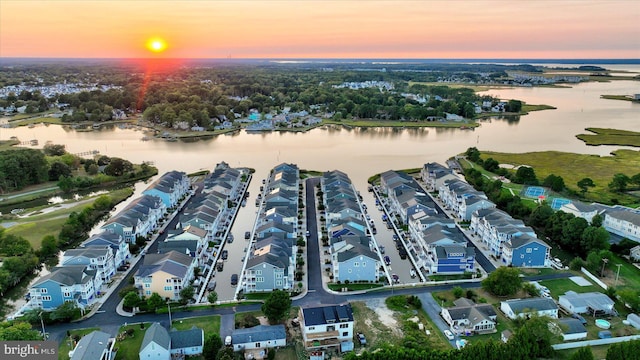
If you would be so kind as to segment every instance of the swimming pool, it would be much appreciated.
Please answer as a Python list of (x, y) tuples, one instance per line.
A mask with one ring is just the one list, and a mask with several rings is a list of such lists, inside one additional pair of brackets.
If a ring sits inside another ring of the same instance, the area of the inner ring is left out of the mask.
[(595, 325), (600, 328), (605, 329), (609, 329), (611, 325), (610, 324), (607, 320), (602, 319), (599, 319), (595, 320)]

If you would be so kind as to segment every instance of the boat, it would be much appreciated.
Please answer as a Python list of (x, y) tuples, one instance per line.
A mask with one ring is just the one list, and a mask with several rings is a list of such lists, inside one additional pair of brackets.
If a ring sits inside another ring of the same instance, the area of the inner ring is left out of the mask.
[(36, 139), (32, 139), (34, 140), (30, 140), (30, 145), (35, 146), (39, 145), (38, 144), (38, 140)]

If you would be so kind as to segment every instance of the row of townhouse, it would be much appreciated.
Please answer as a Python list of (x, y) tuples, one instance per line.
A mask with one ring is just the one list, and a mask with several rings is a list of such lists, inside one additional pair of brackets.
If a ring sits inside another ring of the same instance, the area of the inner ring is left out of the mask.
[(340, 171), (333, 171), (325, 172), (321, 178), (321, 187), (323, 194), (323, 204), (325, 208), (326, 227), (329, 239), (334, 282), (357, 282), (361, 281), (374, 282), (379, 282), (381, 262), (378, 253), (373, 250), (374, 246), (368, 231), (368, 227), (359, 203), (359, 197), (347, 175)]
[[(131, 255), (128, 245), (139, 236), (146, 236), (155, 230), (166, 213), (169, 206), (163, 202), (163, 198), (172, 198), (179, 199), (185, 196), (189, 188), (189, 181), (185, 174), (173, 171), (164, 175), (149, 188), (158, 190), (152, 194), (146, 194), (134, 200), (126, 207), (103, 225), (103, 232), (93, 235), (82, 243), (78, 248), (65, 251), (62, 255), (58, 266), (34, 283), (29, 290), (30, 300), (26, 307), (34, 309), (53, 310), (65, 302), (74, 302), (79, 308), (84, 308), (94, 303), (120, 267), (126, 264)], [(161, 190), (155, 187), (158, 182), (165, 185)], [(169, 191), (172, 192), (163, 194), (159, 191)], [(174, 186), (166, 185), (170, 183)]]
[[(409, 227), (410, 240), (407, 244), (407, 250), (413, 254), (417, 267), (423, 269), (429, 273), (457, 274), (474, 270), (475, 256), (474, 248), (468, 247), (466, 238), (456, 226), (454, 220), (446, 218), (445, 214), (439, 213), (437, 206), (432, 199), (418, 182), (408, 174), (392, 171), (388, 171), (381, 174), (381, 192), (388, 196), (389, 210), (393, 213), (398, 214), (402, 222)], [(431, 164), (426, 164), (422, 172), (433, 173), (435, 166)], [(432, 170), (424, 170), (427, 166)], [(446, 175), (452, 173), (443, 171)]]
[(483, 209), (496, 208), (495, 204), (488, 200), (484, 192), (476, 190), (469, 184), (459, 179), (445, 180), (438, 190), (438, 195), (442, 202), (445, 208), (453, 212), (457, 217), (463, 221), (470, 221), (475, 211)]
[(195, 268), (204, 268), (212, 266), (212, 258), (214, 249), (209, 246), (210, 242), (217, 242), (222, 241), (218, 228), (223, 225), (227, 225), (230, 220), (226, 219), (229, 202), (237, 202), (242, 200), (240, 191), (244, 172), (233, 168), (223, 162), (216, 165), (214, 169), (203, 181), (204, 186), (200, 194), (196, 195), (184, 209), (180, 215), (178, 228), (168, 231), (166, 239), (158, 244), (158, 254), (146, 254), (141, 266), (134, 276), (134, 284), (145, 298), (157, 292), (163, 299), (178, 300), (182, 289), (190, 284), (195, 276)]
[(291, 290), (294, 283), (297, 247), (296, 240), (299, 234), (298, 223), (298, 212), (300, 177), (298, 166), (284, 163), (273, 168), (263, 187), (263, 206), (259, 214), (255, 231), (256, 242), (252, 245), (250, 255), (243, 273), (242, 289), (245, 293), (266, 292), (277, 290)]
[(513, 219), (510, 215), (503, 211), (493, 208), (477, 210), (472, 217), (469, 229), (481, 239), (482, 243), (488, 247), (492, 255), (497, 259), (501, 259), (502, 264), (523, 267), (546, 267), (550, 256), (550, 246), (543, 241), (537, 238), (535, 232), (532, 228), (525, 225), (521, 220)]
[(609, 232), (616, 235), (633, 241), (640, 242), (640, 209), (634, 209), (618, 205), (614, 206), (609, 206), (596, 203), (588, 204), (582, 203), (578, 201), (574, 201), (570, 203), (562, 205), (560, 210), (585, 219), (590, 223), (595, 215), (600, 215), (603, 219), (602, 226)]

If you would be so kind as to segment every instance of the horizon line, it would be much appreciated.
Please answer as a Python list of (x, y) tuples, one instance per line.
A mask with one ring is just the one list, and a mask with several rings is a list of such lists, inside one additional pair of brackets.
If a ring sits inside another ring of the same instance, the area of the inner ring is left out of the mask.
[(447, 57), (380, 57), (54, 57), (32, 56), (0, 56), (0, 59), (83, 59), (90, 60), (569, 60), (573, 61), (584, 60), (604, 60), (627, 61), (640, 61), (640, 58), (629, 58), (625, 57), (617, 58), (600, 58), (596, 57), (592, 58), (529, 58), (525, 57), (521, 58), (501, 57), (480, 57), (476, 58), (456, 57), (447, 58)]

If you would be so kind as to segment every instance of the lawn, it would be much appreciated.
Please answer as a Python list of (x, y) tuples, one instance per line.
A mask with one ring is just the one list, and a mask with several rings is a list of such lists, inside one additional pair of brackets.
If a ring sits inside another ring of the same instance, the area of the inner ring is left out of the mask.
[(607, 186), (612, 179), (614, 174), (621, 173), (631, 176), (638, 173), (640, 166), (640, 152), (631, 150), (619, 150), (612, 152), (613, 156), (603, 156), (552, 151), (521, 153), (517, 154), (482, 151), (481, 155), (483, 159), (492, 158), (502, 164), (533, 166), (538, 179), (542, 180), (551, 174), (562, 177), (567, 187), (577, 192), (581, 191), (576, 185), (579, 180), (587, 177), (592, 179), (596, 185), (587, 192), (585, 196), (587, 200), (610, 204), (613, 198), (617, 199), (621, 204), (630, 204), (638, 202), (638, 198), (625, 194), (610, 192)]
[(190, 329), (195, 326), (204, 330), (205, 334), (205, 338), (210, 334), (214, 333), (219, 334), (220, 332), (220, 326), (221, 320), (219, 315), (210, 315), (212, 316), (198, 317), (188, 318), (186, 319), (174, 320), (172, 325), (174, 329), (181, 330), (186, 330)]
[(596, 146), (601, 145), (616, 145), (640, 147), (640, 132), (602, 128), (586, 128), (586, 130), (595, 134), (582, 134), (576, 135), (577, 138), (583, 141), (588, 145)]
[(609, 285), (616, 285), (616, 281), (615, 281), (618, 269), (617, 264), (621, 264), (617, 284), (617, 288), (629, 287), (635, 289), (640, 289), (640, 270), (633, 265), (616, 255), (614, 255), (605, 272), (605, 277), (601, 279), (604, 282)]
[(556, 299), (560, 296), (565, 294), (568, 291), (575, 291), (576, 293), (595, 292), (599, 292), (604, 290), (598, 286), (594, 285), (586, 286), (580, 286), (571, 280), (567, 278), (562, 279), (546, 280), (538, 282), (542, 285), (546, 286), (549, 290), (552, 296)]
[[(68, 360), (69, 356), (68, 353), (75, 347), (74, 343), (72, 348), (72, 339), (68, 336), (64, 338), (59, 346), (58, 355), (59, 353), (59, 360)], [(81, 338), (86, 335), (96, 330), (101, 330), (97, 327), (95, 328), (80, 329), (74, 330), (70, 330), (69, 332), (71, 336), (76, 335), (80, 336)]]
[[(609, 345), (601, 345), (599, 346), (591, 346), (591, 351), (594, 356), (594, 359), (605, 359), (607, 352), (609, 348)], [(561, 359), (570, 359), (573, 354), (578, 351), (579, 348), (563, 350), (556, 351), (556, 355)]]
[(141, 329), (140, 324), (123, 326), (119, 329), (119, 333), (123, 333), (128, 329), (134, 329), (134, 334), (125, 338), (124, 340), (116, 342), (114, 349), (117, 349), (117, 354), (115, 360), (122, 360), (139, 359), (139, 352), (143, 339), (146, 330), (150, 325), (149, 323), (145, 323), (144, 329)]

